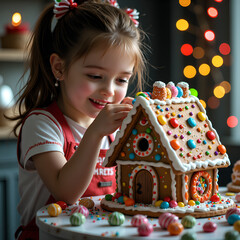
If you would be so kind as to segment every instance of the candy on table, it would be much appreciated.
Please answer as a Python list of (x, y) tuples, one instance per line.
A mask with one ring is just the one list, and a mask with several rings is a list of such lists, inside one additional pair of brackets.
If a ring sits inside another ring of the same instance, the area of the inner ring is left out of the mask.
[(226, 220), (228, 220), (228, 217), (233, 214), (237, 214), (240, 215), (240, 209), (236, 207), (232, 208), (229, 208), (231, 209), (227, 210), (225, 217), (226, 217)]
[(148, 236), (153, 232), (153, 228), (152, 224), (148, 223), (144, 223), (139, 226), (138, 227), (138, 232), (140, 236)]
[(172, 235), (179, 235), (184, 229), (183, 225), (181, 223), (177, 222), (173, 222), (169, 224), (167, 228), (167, 229), (171, 236)]
[(230, 225), (233, 225), (235, 222), (240, 220), (240, 215), (236, 214), (231, 214), (228, 218), (227, 220)]
[(70, 216), (70, 222), (72, 226), (80, 226), (85, 223), (86, 219), (86, 218), (83, 214), (76, 212), (74, 213)]
[(186, 228), (191, 228), (195, 226), (196, 224), (196, 218), (192, 216), (188, 215), (186, 216), (184, 216), (181, 221), (181, 222), (185, 229)]
[(236, 194), (235, 198), (237, 202), (240, 202), (240, 193)]
[(132, 226), (137, 227), (144, 223), (148, 223), (148, 220), (146, 216), (140, 214), (136, 214), (138, 215), (134, 215), (132, 218), (131, 223)]
[(80, 213), (84, 215), (86, 218), (89, 214), (89, 211), (85, 206), (81, 205), (77, 206), (76, 206), (71, 209), (70, 215), (74, 214), (75, 213)]
[(79, 205), (82, 205), (89, 209), (92, 209), (93, 208), (95, 204), (93, 200), (92, 199), (84, 198), (85, 199), (80, 199), (79, 201)]
[(61, 206), (55, 203), (53, 203), (51, 204), (47, 207), (48, 214), (52, 217), (55, 217), (61, 214), (62, 212), (62, 208), (60, 207)]
[(224, 240), (239, 240), (239, 235), (238, 231), (233, 230), (229, 230), (231, 231), (228, 231), (225, 233)]
[(108, 223), (113, 226), (119, 226), (123, 224), (125, 220), (125, 218), (124, 214), (123, 214), (119, 212), (114, 212), (110, 214), (108, 218)]
[(197, 240), (197, 234), (194, 232), (189, 231), (189, 232), (184, 233), (181, 237), (181, 240)]
[(206, 232), (214, 232), (217, 228), (217, 224), (213, 222), (209, 221), (210, 222), (206, 222), (203, 226), (203, 231)]
[(176, 215), (169, 213), (164, 213), (160, 215), (158, 219), (158, 222), (161, 228), (166, 229), (167, 229), (168, 225), (173, 222), (178, 222), (179, 220), (179, 219)]
[(67, 203), (66, 203), (63, 201), (57, 201), (56, 204), (57, 204), (63, 209), (61, 210), (65, 210), (67, 207), (68, 206)]
[(239, 220), (235, 222), (234, 225), (234, 230), (238, 231), (239, 233), (240, 231), (240, 220)]

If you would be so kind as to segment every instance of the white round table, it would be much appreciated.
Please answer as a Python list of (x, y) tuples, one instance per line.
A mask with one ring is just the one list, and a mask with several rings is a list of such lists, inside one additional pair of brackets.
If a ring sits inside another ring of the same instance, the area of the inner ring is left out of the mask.
[[(90, 239), (94, 240), (99, 239), (137, 239), (144, 238), (139, 236), (138, 233), (137, 228), (131, 226), (131, 216), (125, 216), (126, 219), (123, 225), (119, 226), (110, 226), (107, 219), (110, 212), (102, 211), (100, 208), (100, 196), (91, 198), (95, 201), (95, 206), (87, 218), (85, 223), (81, 226), (71, 226), (69, 213), (72, 206), (57, 217), (49, 217), (47, 210), (47, 206), (43, 207), (37, 212), (36, 221), (37, 225), (39, 228), (39, 234), (40, 240), (51, 240), (74, 239)], [(181, 237), (184, 233), (189, 231), (196, 232), (198, 240), (203, 240), (207, 239), (216, 240), (224, 240), (224, 234), (228, 231), (234, 228), (228, 224), (224, 216), (216, 216), (218, 217), (196, 219), (198, 220), (194, 228), (190, 229), (186, 229), (178, 236), (171, 236), (168, 231), (160, 228), (157, 218), (149, 218), (149, 222), (153, 225), (154, 229), (151, 235), (144, 239), (173, 240), (181, 239)], [(203, 224), (208, 221), (212, 221), (218, 224), (217, 230), (212, 233), (205, 233), (202, 229)], [(221, 188), (220, 191), (222, 195), (226, 189)], [(227, 196), (230, 198), (234, 199), (234, 196)]]

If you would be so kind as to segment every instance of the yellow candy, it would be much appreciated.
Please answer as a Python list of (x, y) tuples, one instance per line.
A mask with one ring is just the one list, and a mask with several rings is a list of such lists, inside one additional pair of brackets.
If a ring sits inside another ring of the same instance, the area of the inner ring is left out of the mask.
[(224, 195), (229, 196), (235, 196), (235, 194), (233, 193), (229, 193), (229, 192)]
[(239, 220), (235, 222), (234, 225), (234, 230), (238, 231), (239, 233), (240, 231), (240, 220)]
[(161, 115), (157, 117), (158, 121), (161, 125), (165, 125), (167, 122), (166, 118), (162, 115)]
[(184, 207), (185, 206), (183, 202), (178, 202), (178, 206), (180, 207)]
[(154, 205), (156, 206), (154, 207), (160, 207), (160, 206), (163, 201), (164, 200), (159, 200), (157, 201), (156, 201)]
[(195, 205), (195, 201), (193, 200), (189, 200), (188, 203), (188, 205), (193, 206)]
[(197, 115), (199, 120), (202, 121), (204, 121), (206, 118), (206, 116), (203, 112), (199, 112)]
[(48, 213), (51, 217), (55, 217), (61, 214), (62, 212), (62, 208), (60, 207), (61, 206), (55, 203), (52, 204), (50, 204), (47, 209)]
[(168, 88), (166, 88), (167, 94), (167, 99), (171, 99), (172, 94), (170, 89)]

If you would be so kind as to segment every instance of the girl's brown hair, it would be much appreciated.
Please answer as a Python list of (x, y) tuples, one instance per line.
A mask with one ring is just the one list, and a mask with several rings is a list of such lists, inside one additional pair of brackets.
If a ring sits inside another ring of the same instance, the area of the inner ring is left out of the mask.
[(29, 68), (29, 76), (26, 83), (19, 93), (20, 97), (17, 101), (19, 113), (19, 115), (11, 119), (18, 121), (14, 128), (14, 133), (16, 134), (18, 127), (22, 124), (23, 120), (33, 108), (42, 108), (47, 106), (52, 102), (57, 99), (60, 89), (55, 87), (55, 78), (52, 72), (49, 59), (52, 53), (58, 54), (64, 61), (65, 72), (67, 71), (73, 62), (83, 56), (87, 55), (93, 47), (103, 43), (106, 49), (112, 46), (120, 47), (124, 51), (129, 51), (135, 58), (134, 77), (137, 75), (138, 87), (141, 91), (142, 83), (142, 76), (145, 69), (145, 62), (142, 50), (142, 31), (136, 28), (133, 22), (125, 11), (112, 6), (106, 2), (98, 0), (88, 0), (79, 4), (77, 8), (71, 10), (64, 16), (57, 21), (56, 26), (53, 27), (53, 3), (45, 9), (37, 22), (30, 41), (31, 44), (28, 65), (24, 76)]

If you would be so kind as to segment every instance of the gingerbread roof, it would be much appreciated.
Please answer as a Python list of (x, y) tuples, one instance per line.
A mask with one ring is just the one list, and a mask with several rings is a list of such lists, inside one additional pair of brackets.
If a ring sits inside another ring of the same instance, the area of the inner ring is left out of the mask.
[(138, 95), (132, 109), (122, 123), (121, 130), (117, 133), (115, 141), (111, 145), (107, 153), (103, 165), (108, 167), (116, 165), (116, 160), (112, 156), (115, 151), (121, 151), (122, 142), (126, 130), (130, 125), (135, 115), (141, 106), (150, 122), (149, 124), (155, 129), (155, 131), (159, 136), (161, 143), (166, 150), (172, 167), (176, 171), (184, 172), (193, 171), (196, 169), (203, 169), (225, 167), (229, 166), (230, 162), (224, 146), (220, 142), (218, 134), (212, 125), (206, 114), (206, 112), (198, 98), (192, 96), (168, 99), (164, 101), (156, 99), (151, 99)]

